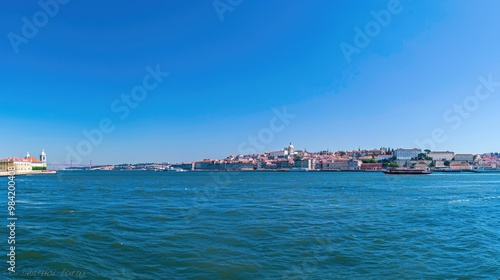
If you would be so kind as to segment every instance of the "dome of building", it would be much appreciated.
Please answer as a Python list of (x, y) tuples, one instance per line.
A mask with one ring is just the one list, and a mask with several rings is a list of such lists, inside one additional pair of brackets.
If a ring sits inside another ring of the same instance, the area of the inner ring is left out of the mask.
[(294, 153), (294, 147), (292, 143), (290, 141), (290, 143), (287, 149), (288, 150), (288, 154), (291, 155), (295, 154)]

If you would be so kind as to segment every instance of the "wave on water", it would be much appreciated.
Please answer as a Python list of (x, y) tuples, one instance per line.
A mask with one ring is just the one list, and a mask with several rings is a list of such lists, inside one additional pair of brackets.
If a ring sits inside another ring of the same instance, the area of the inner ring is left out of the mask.
[(465, 203), (470, 202), (470, 199), (459, 199), (457, 200), (452, 200), (447, 203), (451, 203), (449, 204), (457, 203)]

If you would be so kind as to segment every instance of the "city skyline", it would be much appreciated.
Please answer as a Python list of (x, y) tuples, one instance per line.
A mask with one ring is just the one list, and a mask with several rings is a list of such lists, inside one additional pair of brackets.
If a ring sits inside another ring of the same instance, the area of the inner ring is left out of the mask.
[[(278, 148), (252, 154), (227, 154), (218, 158), (203, 157), (193, 160), (186, 160), (174, 162), (168, 161), (155, 161), (147, 160), (139, 162), (125, 161), (117, 163), (103, 162), (96, 162), (91, 159), (87, 162), (76, 162), (71, 161), (67, 163), (47, 160), (45, 150), (43, 148), (39, 154), (40, 160), (46, 161), (50, 168), (51, 167), (62, 168), (74, 166), (102, 166), (109, 165), (132, 164), (157, 163), (172, 164), (199, 162), (206, 160), (225, 160), (232, 157), (245, 156), (243, 157), (262, 155), (271, 154), (288, 150), (290, 146), (286, 146), (284, 147)], [(481, 153), (457, 152), (450, 150), (436, 150), (422, 149), (415, 147), (398, 147), (382, 146), (378, 148), (374, 147), (370, 148), (362, 147), (358, 147), (357, 149), (345, 150), (332, 150), (328, 149), (314, 150), (303, 149), (294, 147), (292, 141), (288, 144), (297, 152), (305, 152), (311, 154), (320, 154), (326, 152), (335, 155), (343, 152), (349, 154), (356, 152), (374, 152), (381, 151), (380, 155), (393, 154), (395, 150), (419, 150), (419, 153), (424, 153), (428, 154), (437, 153), (452, 153), (458, 155), (469, 154), (475, 156), (490, 154), (499, 154), (499, 151), (493, 151)], [(8, 160), (11, 159), (17, 159), (22, 160), (23, 156), (19, 155), (13, 156), (0, 156), (0, 159)], [(38, 161), (36, 153), (32, 157), (30, 152), (28, 151), (24, 157), (24, 159), (34, 159), (36, 163)], [(351, 157), (353, 156), (341, 156), (338, 158)]]
[(252, 150), (259, 152), (276, 150), (292, 140), (302, 150), (354, 150), (359, 147), (426, 148), (476, 154), (498, 152), (500, 133), (492, 124), (500, 115), (499, 37), (493, 36), (500, 21), (495, 13), (500, 6), (496, 1), (474, 4), (463, 1), (426, 2), (404, 1), (338, 2), (317, 2), (306, 5), (297, 1), (280, 1), (263, 4), (243, 1), (238, 5), (225, 10), (211, 2), (194, 4), (178, 1), (167, 3), (152, 0), (145, 4), (55, 1), (7, 3), (0, 13), (1, 31), (5, 43), (0, 45), (2, 64), (0, 123), (5, 129), (0, 136), (0, 157), (18, 156), (45, 149), (49, 162), (68, 163), (68, 159), (85, 163), (119, 164), (125, 162), (179, 162), (222, 157)]
[[(437, 151), (423, 150), (416, 148), (401, 148), (393, 149), (389, 147), (382, 147), (378, 149), (361, 149), (350, 151), (308, 151), (295, 149), (294, 144), (290, 144), (281, 149), (260, 154), (240, 155), (229, 155), (224, 158), (214, 159), (207, 158), (191, 162), (147, 162), (137, 163), (125, 162), (118, 164), (95, 164), (91, 162), (87, 165), (53, 165), (53, 168), (77, 170), (139, 170), (181, 172), (192, 171), (331, 171), (365, 172), (385, 171), (389, 168), (399, 167), (440, 172), (498, 172), (500, 152), (477, 155), (456, 153), (452, 151)], [(24, 165), (31, 160), (29, 154), (23, 159), (10, 159), (10, 164)], [(8, 162), (9, 160), (4, 159), (0, 162)]]

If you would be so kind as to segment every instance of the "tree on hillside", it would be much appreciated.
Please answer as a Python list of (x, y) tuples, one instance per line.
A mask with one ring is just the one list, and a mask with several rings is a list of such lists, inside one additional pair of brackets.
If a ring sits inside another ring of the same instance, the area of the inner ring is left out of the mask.
[(395, 162), (392, 162), (388, 164), (388, 167), (392, 168), (396, 168), (400, 166)]

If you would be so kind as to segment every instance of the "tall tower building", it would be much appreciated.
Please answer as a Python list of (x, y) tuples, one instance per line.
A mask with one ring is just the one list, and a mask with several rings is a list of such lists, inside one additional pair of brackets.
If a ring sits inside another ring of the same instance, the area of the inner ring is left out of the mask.
[(290, 155), (294, 155), (295, 153), (293, 143), (292, 145), (291, 141), (288, 147), (288, 154)]
[(43, 166), (45, 167), (47, 166), (46, 161), (46, 155), (44, 151), (44, 149), (42, 149), (42, 151), (40, 155), (40, 161), (41, 161)]

